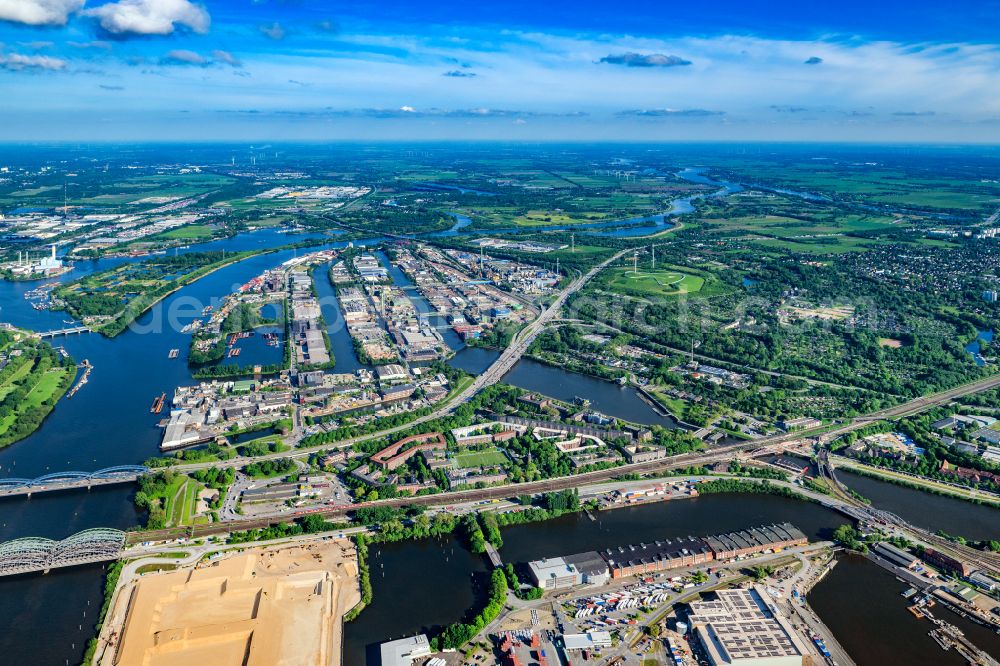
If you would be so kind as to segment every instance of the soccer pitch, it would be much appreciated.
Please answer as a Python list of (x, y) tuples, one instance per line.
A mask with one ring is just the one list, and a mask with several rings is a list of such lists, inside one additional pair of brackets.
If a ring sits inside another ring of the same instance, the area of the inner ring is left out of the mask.
[(456, 454), (457, 463), (460, 468), (469, 468), (488, 467), (502, 465), (508, 462), (506, 456), (502, 453), (494, 448), (489, 450), (464, 452)]

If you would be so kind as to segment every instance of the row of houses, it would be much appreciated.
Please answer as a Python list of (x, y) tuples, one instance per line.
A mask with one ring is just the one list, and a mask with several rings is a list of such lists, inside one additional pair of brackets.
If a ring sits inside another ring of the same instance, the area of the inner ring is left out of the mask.
[(438, 432), (433, 432), (407, 437), (391, 445), (372, 455), (370, 459), (372, 464), (386, 470), (392, 470), (403, 464), (419, 451), (443, 450), (447, 447), (447, 443), (443, 435)]

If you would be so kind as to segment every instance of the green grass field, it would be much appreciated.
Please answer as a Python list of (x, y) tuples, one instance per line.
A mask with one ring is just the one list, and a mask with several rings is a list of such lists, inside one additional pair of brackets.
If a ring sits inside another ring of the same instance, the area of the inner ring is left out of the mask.
[(197, 506), (197, 497), (203, 485), (183, 475), (179, 475), (168, 487), (165, 493), (165, 504), (164, 508), (169, 525), (183, 525), (195, 522), (205, 522), (194, 519)]
[(687, 409), (688, 405), (685, 401), (670, 396), (656, 387), (646, 387), (657, 399), (660, 403), (670, 411), (673, 416), (682, 419)]
[(841, 254), (847, 252), (865, 251), (868, 246), (886, 244), (890, 242), (879, 239), (860, 238), (851, 236), (833, 236), (822, 239), (801, 239), (797, 240), (757, 237), (750, 239), (757, 245), (767, 248), (783, 249), (812, 254)]
[[(57, 367), (48, 370), (40, 377), (35, 385), (17, 406), (15, 411), (0, 419), (0, 436), (5, 435), (12, 426), (14, 426), (20, 416), (30, 410), (37, 409), (56, 394), (69, 373), (76, 370), (72, 368)], [(25, 381), (34, 381), (28, 376), (33, 363), (25, 363), (24, 370), (19, 369), (4, 386), (0, 387), (1, 399), (17, 388), (17, 386)]]
[(469, 468), (488, 467), (502, 465), (508, 462), (507, 456), (494, 448), (488, 450), (473, 452), (463, 452), (456, 455), (457, 462), (460, 468)]
[(654, 271), (640, 267), (637, 274), (630, 268), (618, 268), (611, 271), (612, 276), (608, 285), (615, 292), (641, 296), (670, 296), (700, 292), (706, 282), (704, 278), (669, 269), (665, 270), (658, 269)]
[(32, 363), (28, 362), (23, 362), (16, 370), (0, 387), (0, 400), (4, 399), (7, 395), (16, 389), (18, 384), (31, 372)]
[(44, 374), (33, 389), (29, 392), (24, 401), (26, 404), (21, 406), (33, 407), (37, 407), (50, 398), (55, 393), (68, 371), (64, 368), (57, 368), (48, 371)]
[(210, 228), (204, 225), (189, 225), (172, 229), (157, 235), (155, 238), (166, 239), (176, 239), (189, 240), (211, 238), (212, 232)]

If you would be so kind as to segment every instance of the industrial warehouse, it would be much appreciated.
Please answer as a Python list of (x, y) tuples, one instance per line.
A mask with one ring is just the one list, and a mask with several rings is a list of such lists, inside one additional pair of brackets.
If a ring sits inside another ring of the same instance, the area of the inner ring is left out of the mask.
[(749, 589), (716, 590), (714, 600), (702, 600), (690, 603), (691, 613), (689, 620), (712, 666), (800, 666), (806, 662), (807, 648), (791, 624), (777, 613), (768, 601), (767, 593), (760, 587)]
[(546, 591), (586, 584), (603, 584), (609, 580), (699, 565), (714, 561), (723, 561), (808, 544), (807, 536), (791, 523), (781, 523), (707, 537), (686, 537), (610, 548), (599, 552), (591, 551), (568, 556), (531, 561), (528, 565), (536, 585)]

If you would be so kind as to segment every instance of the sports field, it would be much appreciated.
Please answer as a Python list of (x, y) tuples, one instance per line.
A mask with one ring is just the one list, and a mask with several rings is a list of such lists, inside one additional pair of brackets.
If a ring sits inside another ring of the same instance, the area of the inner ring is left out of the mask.
[(457, 453), (456, 457), (459, 468), (472, 468), (498, 466), (505, 464), (509, 461), (504, 454), (494, 448), (482, 451), (468, 452)]
[(618, 293), (626, 293), (638, 296), (669, 296), (699, 292), (705, 284), (704, 278), (669, 269), (663, 270), (659, 269), (655, 270), (645, 269), (640, 266), (637, 272), (630, 268), (620, 268), (612, 270), (609, 288)]

